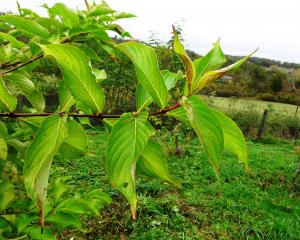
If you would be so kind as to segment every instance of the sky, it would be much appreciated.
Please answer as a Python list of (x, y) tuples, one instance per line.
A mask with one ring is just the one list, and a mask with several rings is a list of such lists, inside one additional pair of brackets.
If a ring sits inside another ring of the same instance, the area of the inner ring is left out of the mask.
[[(300, 0), (185, 0), (105, 0), (113, 9), (133, 13), (138, 17), (119, 21), (119, 24), (125, 28), (134, 38), (147, 41), (153, 32), (163, 41), (167, 41), (171, 35), (171, 25), (178, 23), (182, 26), (184, 32), (183, 37), (185, 41), (185, 46), (194, 51), (202, 55), (206, 53), (210, 50), (212, 43), (220, 37), (222, 48), (225, 54), (243, 56), (247, 55), (258, 47), (259, 49), (255, 56), (290, 62), (300, 63), (300, 13), (299, 15), (300, 4)], [(84, 0), (19, 0), (21, 7), (29, 8), (41, 14), (45, 13), (39, 6), (43, 3), (47, 3), (50, 7), (57, 2), (62, 2), (72, 8), (77, 8), (81, 9), (85, 7)], [(16, 12), (16, 4), (14, 0), (1, 0), (1, 4), (0, 11), (6, 11), (10, 10)]]

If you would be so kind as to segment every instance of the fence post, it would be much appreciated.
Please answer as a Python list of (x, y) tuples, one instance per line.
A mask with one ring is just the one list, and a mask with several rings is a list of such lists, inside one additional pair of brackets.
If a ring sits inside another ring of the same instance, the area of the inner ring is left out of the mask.
[(261, 122), (260, 127), (257, 133), (257, 139), (261, 138), (262, 137), (265, 130), (265, 126), (267, 117), (268, 111), (266, 108), (263, 113), (262, 119)]

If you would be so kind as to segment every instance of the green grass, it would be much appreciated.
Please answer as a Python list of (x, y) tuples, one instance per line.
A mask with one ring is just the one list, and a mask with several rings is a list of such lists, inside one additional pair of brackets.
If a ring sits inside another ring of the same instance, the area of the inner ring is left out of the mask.
[[(169, 155), (168, 159), (171, 173), (181, 184), (180, 189), (155, 179), (150, 179), (142, 176), (138, 176), (137, 190), (139, 195), (138, 218), (135, 222), (131, 220), (129, 206), (122, 196), (110, 185), (105, 170), (104, 132), (89, 131), (89, 138), (90, 154), (82, 159), (67, 161), (60, 159), (55, 160), (52, 173), (52, 179), (59, 175), (72, 176), (68, 183), (71, 185), (70, 192), (79, 191), (83, 192), (96, 188), (100, 188), (109, 193), (113, 198), (113, 203), (101, 210), (100, 216), (85, 220), (86, 233), (76, 233), (75, 239), (126, 239), (183, 239), (300, 239), (300, 203), (299, 188), (298, 194), (289, 194), (288, 189), (291, 177), (296, 168), (298, 160), (292, 152), (293, 145), (285, 142), (273, 142), (268, 144), (248, 142), (249, 156), (252, 172), (250, 177), (245, 176), (243, 168), (232, 155), (225, 153), (222, 169), (222, 194), (220, 198), (216, 197), (217, 188), (214, 175), (207, 158), (198, 144), (197, 140), (190, 141), (184, 146), (185, 154), (181, 156)], [(70, 232), (65, 234), (64, 239), (70, 239), (74, 234)]]
[(202, 96), (210, 105), (210, 106), (225, 110), (237, 110), (239, 111), (247, 109), (251, 109), (255, 110), (259, 112), (263, 112), (266, 109), (272, 110), (278, 113), (285, 114), (285, 115), (294, 116), (296, 111), (297, 106), (296, 105), (281, 103), (272, 102), (256, 100), (242, 99), (229, 98), (221, 97), (212, 97)]

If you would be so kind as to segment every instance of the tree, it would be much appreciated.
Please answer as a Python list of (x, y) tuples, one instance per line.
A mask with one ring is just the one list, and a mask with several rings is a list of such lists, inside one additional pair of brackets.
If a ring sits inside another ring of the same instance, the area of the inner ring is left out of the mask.
[[(139, 42), (131, 41), (116, 43), (108, 36), (107, 31), (114, 31), (122, 37), (132, 37), (121, 27), (113, 22), (120, 19), (134, 17), (132, 14), (114, 11), (105, 2), (90, 5), (86, 0), (87, 10), (74, 11), (60, 2), (51, 7), (43, 5), (47, 10), (49, 17), (42, 17), (30, 10), (19, 8), (20, 15), (0, 15), (1, 26), (5, 27), (6, 33), (1, 33), (0, 68), (0, 114), (1, 120), (0, 139), (1, 159), (10, 172), (18, 171), (24, 177), (15, 182), (6, 171), (1, 170), (1, 197), (1, 212), (0, 223), (6, 230), (1, 232), (4, 238), (15, 236), (21, 237), (26, 234), (43, 239), (52, 237), (55, 231), (61, 231), (69, 225), (81, 230), (81, 224), (77, 215), (84, 214), (97, 214), (101, 205), (110, 201), (109, 196), (97, 190), (88, 193), (80, 198), (60, 199), (64, 189), (62, 181), (58, 181), (52, 199), (52, 212), (46, 203), (49, 176), (53, 157), (58, 154), (68, 158), (77, 158), (87, 153), (88, 149), (85, 131), (77, 119), (83, 117), (94, 118), (104, 123), (109, 134), (107, 146), (107, 173), (113, 186), (119, 190), (129, 201), (133, 219), (135, 219), (138, 199), (136, 192), (136, 171), (170, 182), (175, 183), (168, 171), (166, 158), (160, 143), (153, 141), (154, 129), (147, 118), (162, 115), (175, 118), (192, 127), (198, 136), (210, 160), (220, 186), (220, 166), (223, 150), (227, 149), (235, 154), (249, 172), (245, 140), (238, 126), (223, 113), (209, 108), (196, 94), (211, 82), (235, 71), (254, 53), (225, 68), (220, 68), (226, 61), (219, 42), (215, 43), (211, 51), (203, 57), (192, 61), (186, 52), (173, 26), (174, 50), (183, 64), (185, 71), (186, 86), (184, 94), (178, 98), (176, 104), (170, 104), (168, 91), (175, 87), (179, 74), (159, 69), (157, 57), (153, 48)], [(96, 69), (91, 60), (99, 58), (97, 54), (92, 48), (81, 45), (87, 41), (93, 41), (97, 47), (105, 51), (115, 60), (121, 53), (129, 58), (134, 66), (138, 83), (135, 94), (137, 111), (120, 114), (109, 114), (109, 109), (105, 109), (105, 93), (101, 84), (106, 75), (104, 69)], [(45, 102), (43, 95), (32, 79), (32, 73), (41, 63), (43, 58), (50, 59), (59, 67), (62, 78), (59, 87), (59, 105), (56, 112), (44, 112)], [(12, 88), (19, 89), (18, 94), (24, 95), (30, 104), (24, 112), (14, 112), (18, 103)], [(21, 199), (26, 207), (19, 212), (11, 204), (26, 192), (26, 197)], [(37, 208), (39, 213), (39, 224), (42, 230), (43, 236), (35, 224)], [(13, 213), (18, 221), (9, 221), (6, 214)], [(17, 39), (23, 35), (29, 40), (24, 42)], [(30, 208), (29, 199), (34, 203), (34, 208)], [(9, 118), (17, 121), (5, 121)]]

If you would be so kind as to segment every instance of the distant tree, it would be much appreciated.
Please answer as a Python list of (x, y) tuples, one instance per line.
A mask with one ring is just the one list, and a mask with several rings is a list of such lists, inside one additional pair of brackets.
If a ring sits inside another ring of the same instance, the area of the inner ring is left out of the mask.
[(272, 91), (274, 92), (278, 92), (282, 90), (283, 84), (284, 81), (287, 80), (288, 76), (287, 73), (277, 68), (276, 68), (269, 71), (269, 77)]

